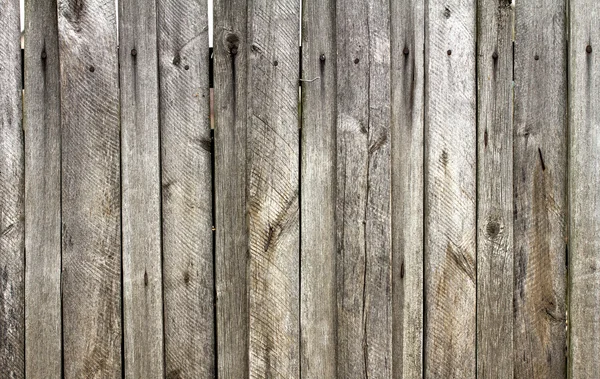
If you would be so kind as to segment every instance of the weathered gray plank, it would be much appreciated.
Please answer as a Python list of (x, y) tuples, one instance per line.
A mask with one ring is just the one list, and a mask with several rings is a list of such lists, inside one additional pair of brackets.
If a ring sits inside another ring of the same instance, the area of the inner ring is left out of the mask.
[(25, 167), (26, 171), (25, 204), (26, 256), (25, 291), (26, 371), (28, 377), (58, 379), (62, 376), (61, 297), (61, 181), (60, 126), (60, 81), (58, 40), (57, 1), (29, 0), (25, 2), (25, 31), (26, 35), (25, 58), (24, 122), (25, 138)]
[(22, 118), (20, 29), (19, 0), (7, 0), (0, 3), (0, 158), (0, 372), (4, 376), (12, 378), (24, 378), (24, 215), (24, 164)]
[(300, 306), (301, 322), (301, 377), (306, 378), (335, 378), (337, 365), (336, 356), (336, 306), (336, 259), (335, 188), (336, 172), (336, 72), (335, 1), (307, 0), (303, 2), (302, 27), (302, 136), (301, 191), (302, 195), (301, 210), (301, 302)]
[(391, 121), (392, 229), (392, 252), (393, 274), (392, 279), (393, 345), (392, 378), (422, 378), (423, 374), (423, 176), (424, 78), (424, 23), (425, 9), (423, 0), (390, 1), (391, 55)]
[(163, 307), (162, 296), (160, 167), (159, 138), (156, 9), (155, 2), (132, 0), (121, 0), (119, 4), (119, 40), (120, 82), (122, 189), (121, 193), (122, 215), (123, 295), (124, 372), (126, 378), (163, 378)]
[(336, 206), (338, 257), (338, 376), (343, 378), (392, 377), (392, 283), (391, 218), (390, 199), (391, 195), (390, 118), (390, 63), (389, 6), (387, 1), (379, 0), (370, 3), (356, 0), (337, 3), (338, 94), (337, 149), (337, 202)]
[(478, 26), (477, 83), (478, 87), (477, 170), (477, 207), (477, 373), (477, 378), (512, 378), (513, 374), (513, 179), (513, 123), (513, 86), (512, 82), (513, 54), (512, 44), (513, 34), (513, 9), (509, 0), (478, 0)]
[(566, 374), (565, 296), (566, 292), (566, 232), (565, 223), (566, 201), (566, 90), (567, 80), (566, 53), (565, 0), (517, 1), (515, 10), (514, 117), (514, 250), (514, 377), (519, 378), (564, 378)]
[(476, 26), (475, 1), (452, 0), (445, 2), (430, 2), (427, 9), (426, 42), (426, 64), (425, 173), (425, 298), (425, 376), (429, 378), (466, 378), (475, 377), (476, 365), (476, 265), (476, 81), (475, 71), (476, 61), (475, 40)]
[(569, 247), (569, 332), (570, 363), (569, 378), (589, 378), (600, 377), (600, 282), (598, 274), (600, 267), (600, 200), (598, 193), (600, 174), (600, 93), (600, 75), (598, 71), (600, 46), (600, 2), (589, 0), (570, 0), (569, 49), (569, 128), (570, 132), (569, 153)]
[(248, 225), (246, 213), (247, 205), (247, 134), (248, 74), (247, 65), (248, 59), (247, 0), (214, 0), (214, 105), (215, 125), (214, 129), (215, 145), (215, 220), (216, 226), (215, 255), (215, 273), (217, 304), (217, 323), (218, 377), (228, 379), (249, 379), (249, 321), (247, 272), (248, 266)]
[(117, 39), (114, 0), (91, 0), (84, 2), (73, 0), (59, 0), (58, 14), (61, 79), (62, 185), (62, 274), (64, 378), (121, 378), (121, 261), (120, 222), (120, 135), (119, 113)]
[(211, 174), (211, 148), (209, 114), (209, 74), (208, 17), (206, 1), (158, 0), (161, 135), (162, 143), (162, 174), (165, 326), (165, 370), (167, 378), (213, 378), (215, 374), (214, 338), (213, 253)]

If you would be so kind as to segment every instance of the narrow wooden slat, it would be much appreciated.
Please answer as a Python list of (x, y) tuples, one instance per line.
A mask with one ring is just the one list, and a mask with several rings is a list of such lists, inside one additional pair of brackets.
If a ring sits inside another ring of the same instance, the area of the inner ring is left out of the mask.
[(478, 0), (478, 36), (477, 75), (478, 95), (477, 162), (478, 203), (477, 222), (477, 378), (513, 378), (513, 373), (513, 203), (513, 123), (513, 87), (512, 83), (513, 53), (512, 45), (513, 33), (513, 9), (509, 0)]
[(423, 182), (424, 82), (424, 23), (425, 9), (423, 0), (390, 1), (391, 55), (391, 102), (392, 214), (392, 250), (393, 274), (392, 279), (393, 345), (392, 378), (422, 378), (423, 374)]
[(24, 104), (25, 156), (26, 179), (25, 198), (26, 261), (25, 290), (26, 371), (29, 378), (59, 379), (62, 374), (61, 275), (61, 192), (60, 81), (58, 42), (57, 1), (29, 0), (25, 4), (25, 30), (27, 42), (25, 46), (25, 81)]
[(445, 2), (429, 2), (426, 18), (426, 64), (425, 173), (425, 323), (425, 376), (429, 378), (475, 378), (476, 364), (476, 241), (476, 91), (475, 72), (476, 60), (475, 41), (476, 26), (475, 1), (452, 0)]
[(24, 378), (24, 224), (24, 163), (22, 117), (21, 79), (22, 71), (21, 66), (19, 0), (7, 0), (0, 3), (0, 180), (0, 374), (10, 378)]
[(122, 0), (119, 4), (119, 30), (120, 92), (121, 108), (122, 216), (123, 291), (124, 374), (126, 378), (163, 378), (163, 323), (161, 241), (160, 159), (159, 152), (158, 88), (156, 10), (155, 3), (150, 1)]
[(162, 156), (162, 183), (165, 334), (165, 372), (167, 378), (213, 378), (215, 374), (213, 260), (211, 169), (211, 148), (209, 114), (209, 70), (208, 17), (206, 1), (158, 0), (159, 61), (160, 73), (160, 109)]
[(571, 0), (569, 15), (570, 20), (569, 31), (569, 113), (570, 117), (569, 166), (569, 252), (569, 319), (568, 323), (570, 334), (569, 340), (570, 358), (569, 378), (589, 378), (600, 377), (600, 282), (598, 274), (600, 267), (600, 200), (598, 193), (600, 174), (600, 93), (599, 55), (600, 51), (600, 2), (588, 0)]
[(62, 186), (62, 238), (63, 266), (62, 277), (64, 372), (65, 378), (121, 378), (121, 270), (120, 213), (120, 159), (117, 36), (114, 0), (91, 0), (87, 1), (59, 0), (58, 8), (59, 42), (61, 78)]
[(338, 377), (349, 378), (379, 377), (388, 379), (392, 374), (392, 283), (391, 218), (390, 199), (391, 195), (390, 74), (389, 6), (387, 1), (379, 0), (370, 3), (356, 0), (337, 3), (338, 94), (337, 147), (337, 239), (338, 261), (337, 265), (338, 333)]
[(565, 324), (566, 298), (566, 230), (565, 223), (566, 201), (566, 163), (567, 89), (565, 0), (517, 1), (515, 10), (514, 121), (514, 250), (514, 377), (519, 378), (564, 378), (566, 374), (566, 331)]
[(301, 365), (301, 377), (306, 378), (335, 378), (337, 365), (336, 358), (336, 307), (336, 239), (335, 218), (336, 132), (336, 54), (335, 31), (335, 1), (307, 0), (303, 3), (302, 26), (302, 109), (301, 216)]

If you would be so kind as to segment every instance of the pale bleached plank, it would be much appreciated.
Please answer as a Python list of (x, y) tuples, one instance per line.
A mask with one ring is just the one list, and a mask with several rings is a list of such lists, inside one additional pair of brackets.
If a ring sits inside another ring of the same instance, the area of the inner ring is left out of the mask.
[(165, 373), (167, 378), (211, 378), (215, 377), (213, 258), (211, 171), (211, 148), (209, 114), (209, 74), (208, 17), (206, 1), (158, 0), (158, 15), (160, 86), (160, 109), (162, 152), (162, 182), (165, 336)]
[(426, 59), (425, 150), (425, 299), (425, 377), (430, 378), (475, 378), (476, 366), (476, 124), (476, 59), (475, 42), (476, 24), (475, 1), (452, 0), (445, 2), (429, 2), (426, 18)]
[(19, 19), (19, 0), (5, 0), (0, 3), (0, 183), (0, 373), (4, 376), (17, 379), (24, 378), (24, 301), (24, 159), (22, 121), (20, 28)]
[(64, 373), (65, 378), (121, 378), (121, 319), (120, 142), (117, 35), (114, 0), (91, 0), (84, 2), (72, 0), (59, 0), (58, 8), (59, 42), (61, 83), (62, 195), (62, 282)]
[(478, 53), (477, 80), (478, 90), (477, 167), (478, 173), (477, 218), (477, 378), (513, 378), (513, 372), (513, 203), (513, 86), (512, 82), (513, 56), (513, 7), (506, 0), (478, 0)]
[(338, 102), (337, 127), (337, 197), (336, 203), (338, 260), (337, 265), (338, 335), (338, 377), (351, 379), (369, 377), (390, 378), (392, 374), (392, 249), (391, 217), (390, 200), (391, 196), (390, 71), (389, 3), (379, 0), (370, 3), (357, 0), (337, 2)]
[(569, 15), (570, 22), (569, 29), (569, 112), (570, 117), (569, 166), (569, 252), (569, 341), (570, 357), (569, 378), (591, 378), (600, 377), (600, 287), (598, 272), (600, 268), (600, 199), (598, 189), (600, 185), (600, 75), (598, 71), (600, 46), (600, 3), (592, 0), (571, 0)]
[(56, 1), (28, 0), (25, 4), (25, 77), (24, 110), (26, 189), (25, 187), (26, 254), (25, 295), (26, 367), (27, 377), (34, 378), (60, 379), (62, 374), (61, 271), (61, 181), (60, 126), (60, 82), (58, 40), (57, 7)]
[(423, 182), (424, 72), (424, 24), (425, 8), (423, 0), (390, 1), (391, 55), (391, 105), (392, 213), (392, 255), (393, 271), (392, 282), (393, 326), (393, 360), (392, 378), (422, 378), (423, 373)]
[(162, 295), (160, 167), (159, 138), (156, 9), (155, 2), (132, 0), (120, 0), (119, 5), (119, 36), (121, 135), (121, 181), (123, 280), (123, 298), (124, 370), (125, 378), (163, 378), (163, 310)]
[(515, 15), (514, 100), (514, 250), (514, 377), (519, 378), (564, 378), (566, 374), (566, 226), (566, 174), (567, 88), (565, 0), (516, 1)]

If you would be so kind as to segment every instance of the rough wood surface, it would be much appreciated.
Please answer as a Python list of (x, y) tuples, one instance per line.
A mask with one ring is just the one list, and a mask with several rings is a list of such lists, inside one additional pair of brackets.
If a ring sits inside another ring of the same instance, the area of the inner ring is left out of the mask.
[(392, 279), (393, 345), (392, 378), (422, 378), (423, 374), (423, 189), (424, 67), (424, 24), (425, 8), (423, 0), (390, 1), (391, 9), (391, 104), (392, 212), (392, 252), (393, 274)]
[(589, 378), (600, 377), (600, 286), (599, 273), (600, 267), (600, 200), (598, 193), (600, 174), (600, 75), (599, 69), (600, 37), (600, 3), (592, 0), (570, 0), (569, 51), (569, 113), (570, 117), (569, 170), (569, 201), (570, 207), (569, 260), (569, 332), (570, 363), (569, 378)]
[(132, 0), (119, 1), (119, 39), (120, 83), (122, 188), (121, 193), (122, 214), (123, 296), (124, 373), (126, 378), (163, 378), (163, 306), (161, 252), (161, 220), (158, 91), (156, 12), (155, 2)]
[(62, 236), (63, 262), (62, 277), (64, 372), (65, 378), (121, 378), (121, 310), (120, 145), (117, 36), (114, 1), (110, 0), (59, 0), (58, 13), (61, 78), (62, 186)]
[(248, 266), (247, 176), (247, 93), (248, 85), (247, 64), (248, 60), (247, 5), (246, 0), (214, 0), (214, 75), (215, 153), (215, 218), (216, 222), (215, 259), (215, 273), (217, 304), (217, 333), (218, 377), (228, 379), (247, 379), (249, 375), (249, 321), (247, 272)]
[(336, 261), (335, 199), (336, 161), (336, 76), (335, 1), (308, 0), (303, 3), (302, 26), (302, 109), (301, 216), (301, 301), (300, 307), (301, 321), (301, 377), (306, 378), (337, 378), (336, 344), (337, 340)]
[(206, 1), (158, 0), (158, 11), (161, 137), (162, 143), (162, 182), (165, 336), (165, 372), (167, 378), (213, 378), (215, 374), (214, 298), (211, 172), (211, 145), (209, 115), (209, 72), (208, 17)]
[(513, 378), (513, 373), (513, 170), (513, 123), (513, 86), (512, 82), (513, 56), (513, 9), (508, 0), (478, 0), (478, 26), (477, 82), (478, 88), (477, 173), (477, 226), (477, 378)]
[(13, 379), (24, 378), (24, 267), (24, 163), (22, 117), (21, 79), (22, 72), (21, 63), (19, 9), (19, 0), (5, 0), (0, 3), (0, 182), (0, 372), (3, 376)]
[(476, 80), (475, 72), (476, 60), (475, 42), (476, 38), (476, 1), (451, 0), (447, 2), (430, 2), (427, 9), (426, 40), (426, 71), (425, 138), (426, 142), (425, 163), (425, 327), (425, 377), (430, 378), (460, 378), (475, 377), (476, 367), (476, 174)]
[(60, 80), (58, 42), (57, 1), (29, 0), (25, 4), (25, 30), (27, 42), (25, 46), (25, 76), (24, 111), (26, 188), (25, 193), (26, 268), (25, 279), (25, 320), (26, 342), (25, 358), (27, 377), (61, 379), (62, 371), (61, 271), (61, 193)]
[(338, 329), (338, 376), (343, 378), (392, 377), (392, 282), (391, 218), (390, 199), (391, 195), (390, 80), (389, 6), (387, 1), (378, 0), (371, 3), (353, 0), (337, 4), (338, 93), (337, 150), (337, 202), (336, 206), (338, 257), (337, 269)]
[(566, 51), (565, 0), (536, 1), (517, 1), (516, 7), (514, 79), (515, 83), (514, 120), (514, 288), (514, 376), (518, 378), (564, 378), (566, 374), (566, 330), (565, 326), (566, 264), (566, 136), (567, 126), (566, 99), (567, 81)]

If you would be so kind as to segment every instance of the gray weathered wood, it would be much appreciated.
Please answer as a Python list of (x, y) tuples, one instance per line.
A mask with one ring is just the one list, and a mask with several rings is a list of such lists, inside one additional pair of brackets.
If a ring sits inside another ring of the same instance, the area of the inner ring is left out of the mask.
[(477, 171), (477, 206), (477, 361), (477, 378), (513, 378), (513, 373), (513, 155), (512, 143), (513, 139), (513, 86), (512, 82), (513, 54), (512, 44), (513, 34), (513, 8), (508, 0), (478, 0), (478, 28), (477, 81), (478, 88)]
[(22, 124), (21, 69), (19, 6), (19, 0), (3, 0), (0, 4), (0, 181), (0, 373), (7, 378), (24, 378), (24, 223), (24, 161)]
[(209, 74), (208, 17), (206, 1), (158, 0), (158, 9), (160, 88), (160, 108), (162, 151), (162, 181), (165, 335), (165, 370), (167, 378), (211, 378), (215, 377), (213, 251), (211, 173), (211, 148), (209, 114)]
[(389, 378), (392, 374), (392, 265), (391, 215), (390, 202), (391, 195), (390, 80), (389, 6), (387, 1), (379, 0), (370, 3), (357, 0), (337, 2), (338, 95), (337, 144), (337, 200), (336, 204), (338, 261), (337, 265), (338, 333), (338, 377), (349, 378), (380, 377)]
[(446, 2), (429, 2), (426, 18), (426, 56), (425, 155), (425, 302), (425, 376), (429, 378), (475, 378), (476, 366), (476, 193), (476, 53), (475, 49), (476, 31), (476, 1), (451, 0)]
[(336, 236), (335, 211), (336, 147), (336, 75), (335, 0), (306, 0), (303, 5), (302, 24), (302, 108), (301, 219), (301, 302), (300, 306), (301, 322), (301, 377), (306, 378), (335, 378), (337, 366), (336, 355), (337, 327), (336, 312)]
[(597, 192), (600, 187), (600, 94), (599, 54), (600, 50), (600, 3), (592, 0), (571, 0), (569, 15), (570, 20), (569, 33), (569, 113), (570, 117), (569, 128), (570, 132), (569, 155), (569, 249), (569, 319), (568, 323), (570, 334), (569, 341), (570, 359), (569, 378), (589, 378), (600, 377), (600, 286), (598, 271), (600, 267), (600, 199)]
[(25, 198), (26, 261), (25, 290), (26, 371), (29, 378), (60, 379), (62, 374), (61, 271), (61, 181), (60, 126), (60, 81), (58, 40), (57, 1), (29, 0), (25, 3), (25, 30), (27, 42), (25, 46), (25, 81), (24, 104), (25, 156), (26, 179)]
[(62, 277), (64, 372), (65, 378), (121, 378), (121, 300), (120, 157), (117, 37), (114, 0), (91, 0), (87, 1), (59, 0), (58, 14), (61, 79), (62, 185)]
[(248, 225), (246, 213), (247, 205), (247, 137), (246, 132), (247, 120), (248, 88), (247, 61), (248, 57), (247, 8), (247, 0), (215, 0), (214, 5), (214, 70), (215, 160), (215, 218), (216, 222), (215, 259), (215, 273), (217, 304), (217, 321), (218, 377), (228, 379), (249, 379), (249, 321), (247, 273), (248, 265)]
[(393, 274), (392, 278), (393, 344), (392, 378), (422, 378), (423, 374), (423, 176), (424, 79), (424, 21), (425, 9), (423, 0), (390, 1), (391, 55), (391, 127), (392, 189), (392, 252)]
[(515, 10), (514, 117), (514, 270), (514, 377), (519, 378), (564, 378), (566, 374), (566, 330), (565, 326), (566, 262), (566, 230), (565, 223), (566, 201), (566, 164), (567, 90), (565, 0), (517, 1)]
[(123, 298), (124, 372), (126, 378), (163, 378), (163, 320), (161, 246), (160, 152), (159, 148), (158, 89), (156, 11), (155, 1), (121, 0), (119, 4), (119, 39), (120, 83), (122, 188), (121, 193), (122, 214)]

